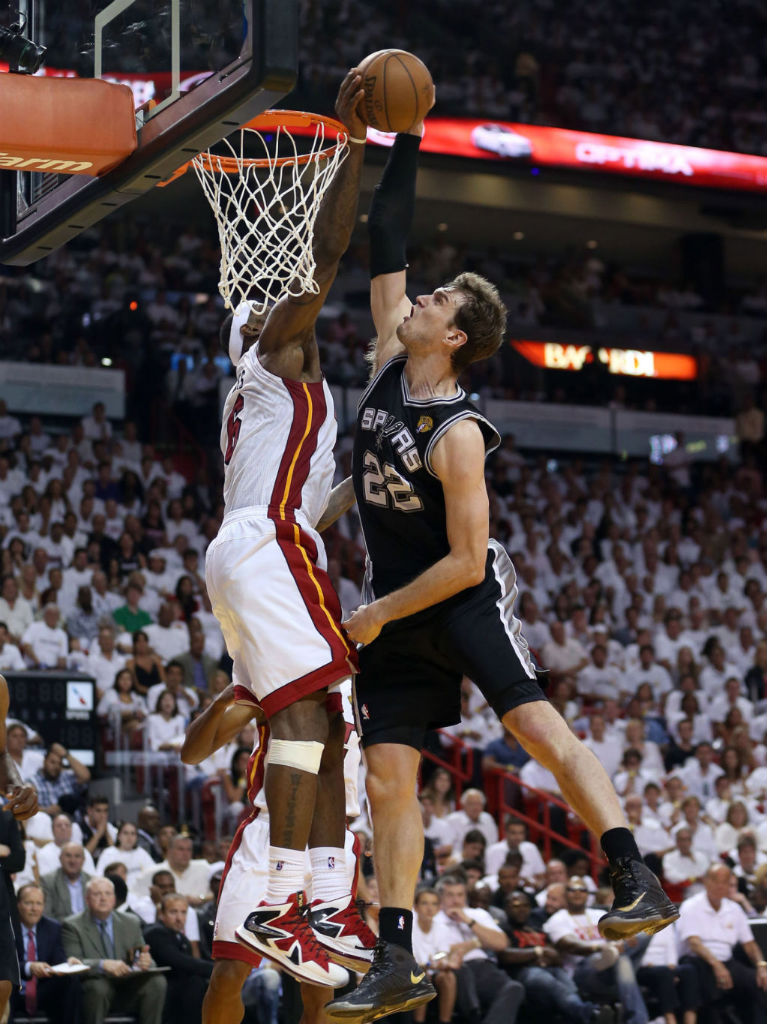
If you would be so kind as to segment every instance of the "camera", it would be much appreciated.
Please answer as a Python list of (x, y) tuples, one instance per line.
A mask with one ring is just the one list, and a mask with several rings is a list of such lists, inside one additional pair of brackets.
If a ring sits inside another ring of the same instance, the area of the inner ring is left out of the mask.
[(0, 59), (7, 61), (11, 71), (26, 74), (34, 74), (40, 67), (45, 57), (46, 47), (41, 46), (22, 34), (26, 24), (26, 17), (19, 12), (15, 12), (17, 20), (9, 26), (0, 26)]

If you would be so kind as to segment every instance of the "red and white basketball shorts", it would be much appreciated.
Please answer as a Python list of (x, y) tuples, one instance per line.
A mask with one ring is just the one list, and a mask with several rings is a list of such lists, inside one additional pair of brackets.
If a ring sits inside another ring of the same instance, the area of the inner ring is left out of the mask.
[(258, 703), (268, 717), (310, 693), (323, 689), (356, 669), (356, 651), (342, 629), (340, 603), (326, 570), (326, 557), (322, 540), (315, 530), (296, 519), (269, 517), (267, 508), (258, 507), (227, 514), (217, 536), (206, 553), (206, 581), (212, 608), (221, 627), (240, 685), (236, 691), (238, 701)]
[[(238, 942), (234, 933), (248, 915), (265, 896), (268, 878), (269, 816), (263, 813), (249, 819), (240, 826), (231, 845), (221, 885), (213, 938), (213, 958), (235, 960), (258, 966), (261, 960), (260, 956)], [(347, 830), (345, 836), (346, 869), (350, 892), (353, 887), (357, 869), (357, 861), (354, 851), (354, 834)], [(311, 866), (307, 851), (304, 885), (311, 900)]]

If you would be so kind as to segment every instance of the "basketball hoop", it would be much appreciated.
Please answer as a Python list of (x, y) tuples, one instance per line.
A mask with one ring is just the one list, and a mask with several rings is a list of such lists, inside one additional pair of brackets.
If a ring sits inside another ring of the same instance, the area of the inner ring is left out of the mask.
[[(298, 111), (269, 110), (239, 128), (236, 145), (224, 138), (227, 156), (205, 151), (177, 170), (163, 186), (193, 168), (216, 219), (221, 250), (219, 291), (229, 309), (236, 309), (240, 302), (248, 299), (254, 312), (263, 312), (283, 297), (320, 292), (314, 281), (313, 235), (316, 218), (324, 195), (348, 152), (348, 132), (344, 125), (335, 119)], [(305, 138), (309, 147), (306, 152), (300, 152), (296, 141)], [(247, 155), (254, 149), (258, 155)]]

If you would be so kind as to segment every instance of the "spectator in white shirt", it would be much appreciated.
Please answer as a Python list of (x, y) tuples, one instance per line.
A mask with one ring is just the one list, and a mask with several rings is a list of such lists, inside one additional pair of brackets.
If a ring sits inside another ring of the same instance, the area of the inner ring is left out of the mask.
[(622, 742), (616, 735), (608, 736), (606, 732), (606, 723), (603, 713), (596, 712), (590, 716), (589, 722), (590, 734), (583, 742), (594, 753), (611, 778), (619, 769), (622, 756)]
[(615, 665), (607, 665), (607, 647), (601, 644), (596, 644), (591, 651), (591, 662), (579, 671), (577, 685), (578, 694), (582, 699), (593, 703), (605, 698), (621, 693), (621, 679), (622, 675)]
[(49, 603), (44, 607), (42, 621), (33, 622), (25, 631), (22, 640), (22, 650), (32, 668), (65, 668), (68, 651), (68, 638), (66, 632), (58, 626), (59, 618), (59, 610), (56, 604)]
[(430, 794), (426, 792), (422, 792), (419, 797), (424, 830), (424, 834), (432, 843), (436, 856), (452, 853), (452, 844), (450, 838), (450, 830), (446, 820), (438, 817), (434, 814), (434, 802)]
[(0, 399), (0, 439), (10, 441), (22, 433), (22, 427), (20, 421), (15, 417), (8, 414), (6, 400)]
[(711, 637), (704, 647), (704, 654), (709, 663), (702, 668), (699, 677), (699, 686), (710, 699), (714, 698), (723, 692), (727, 679), (732, 676), (737, 678), (739, 674), (736, 666), (725, 662), (725, 650), (716, 638)]
[(679, 824), (672, 829), (672, 835), (675, 829), (684, 825), (690, 828), (693, 834), (695, 849), (705, 854), (711, 862), (718, 856), (712, 829), (701, 819), (701, 802), (695, 795), (687, 795), (683, 800), (681, 806), (682, 813)]
[(3, 577), (0, 601), (0, 621), (5, 623), (11, 639), (19, 641), (28, 627), (33, 622), (34, 616), (32, 607), (19, 593), (18, 584), (13, 574), (9, 573)]
[(663, 695), (671, 691), (673, 687), (671, 675), (666, 668), (656, 662), (654, 648), (650, 643), (640, 646), (639, 653), (639, 665), (626, 672), (623, 684), (623, 690), (634, 693), (641, 683), (650, 682), (655, 700), (659, 701)]
[(644, 804), (643, 797), (637, 794), (633, 794), (626, 797), (624, 804), (624, 808), (629, 825), (642, 855), (652, 854), (661, 855), (673, 848), (674, 842), (660, 823), (649, 818), (645, 822), (643, 818), (644, 812)]
[[(723, 1002), (734, 1004), (740, 1020), (745, 1024), (762, 1024), (767, 1014), (767, 962), (755, 940), (746, 915), (738, 905), (727, 897), (731, 878), (731, 870), (719, 862), (707, 871), (704, 882), (705, 890), (681, 904), (678, 931), (681, 947), (681, 962), (693, 964), (698, 974), (698, 985), (703, 1003), (714, 1008), (717, 1021), (721, 1019), (718, 1007)], [(750, 968), (734, 957), (734, 947), (739, 944), (754, 966)]]
[(485, 837), (489, 846), (498, 840), (498, 827), (492, 816), (484, 810), (486, 799), (484, 794), (479, 789), (468, 789), (462, 795), (460, 802), (461, 809), (450, 814), (447, 818), (450, 838), (454, 851), (460, 852), (465, 834), (472, 829), (479, 829)]
[(566, 637), (564, 624), (557, 619), (550, 625), (551, 640), (545, 644), (541, 653), (544, 665), (550, 670), (553, 678), (578, 672), (589, 664), (589, 658), (586, 651), (580, 643), (573, 638)]
[[(413, 954), (416, 962), (426, 969), (437, 991), (438, 1018), (440, 1022), (449, 1022), (452, 1018), (455, 1007), (457, 991), (456, 976), (456, 966), (460, 958), (454, 954), (452, 960), (447, 948), (442, 948), (447, 942), (444, 932), (438, 927), (434, 927), (434, 920), (440, 909), (440, 897), (435, 889), (422, 889), (416, 892), (412, 933), (413, 945)], [(413, 1019), (418, 1024), (425, 1020), (426, 1006), (417, 1008), (413, 1013)]]
[(680, 772), (688, 792), (698, 797), (702, 803), (715, 795), (714, 785), (715, 779), (723, 773), (722, 769), (713, 762), (714, 751), (710, 742), (702, 742), (697, 745), (694, 758), (689, 759)]
[(527, 840), (527, 828), (525, 824), (509, 815), (505, 825), (505, 838), (488, 846), (485, 856), (485, 870), (488, 875), (495, 875), (510, 853), (519, 853), (523, 859), (520, 873), (521, 880), (534, 890), (538, 890), (542, 884), (545, 872), (545, 865), (537, 846)]
[(506, 949), (509, 944), (508, 938), (486, 910), (467, 907), (467, 888), (462, 876), (447, 874), (441, 878), (437, 886), (442, 908), (434, 919), (434, 927), (439, 928), (448, 951), (465, 975), (458, 977), (457, 1005), (463, 1017), (469, 1020), (514, 1022), (520, 1005), (524, 997), (524, 987), (512, 979), (490, 959), (490, 954)]
[(149, 625), (144, 629), (151, 647), (164, 663), (169, 662), (187, 651), (190, 645), (189, 631), (187, 625), (181, 620), (176, 617), (176, 606), (164, 601), (160, 606), (157, 615), (158, 621)]
[(92, 648), (89, 654), (87, 671), (95, 678), (98, 697), (100, 698), (113, 687), (118, 672), (126, 666), (126, 658), (116, 648), (116, 631), (110, 623), (99, 626), (97, 642)]
[(112, 437), (112, 429), (111, 425), (106, 417), (106, 411), (104, 403), (99, 401), (93, 404), (91, 415), (83, 418), (81, 422), (84, 437), (92, 441), (104, 440), (107, 441)]
[[(38, 870), (40, 877), (56, 870), (60, 865), (60, 856), (62, 847), (72, 842), (81, 843), (82, 835), (80, 828), (64, 813), (59, 813), (53, 818), (52, 825), (53, 840), (45, 844), (37, 853)], [(96, 869), (91, 853), (83, 847), (84, 858), (83, 869), (87, 875), (96, 875)]]
[(653, 780), (653, 776), (644, 770), (642, 763), (642, 756), (639, 750), (629, 747), (624, 753), (621, 764), (621, 769), (612, 777), (613, 784), (619, 796), (624, 797), (632, 793), (641, 794), (646, 783)]
[(10, 637), (7, 626), (5, 622), (0, 621), (0, 671), (24, 671), (27, 667), (20, 650), (16, 645), (10, 642)]
[(662, 777), (664, 770), (663, 761), (657, 744), (644, 738), (645, 730), (644, 722), (637, 718), (630, 718), (626, 724), (624, 744), (626, 749), (631, 748), (638, 750), (642, 756), (642, 769), (650, 776), (656, 779)]
[(26, 727), (19, 722), (7, 724), (6, 739), (6, 753), (15, 761), (22, 779), (31, 781), (36, 773), (41, 769), (44, 759), (44, 752), (40, 750), (32, 750), (27, 748), (28, 738)]
[(664, 616), (664, 627), (655, 638), (654, 647), (656, 659), (668, 672), (673, 674), (676, 665), (678, 652), (685, 644), (681, 635), (682, 625), (682, 616), (678, 609), (670, 608)]
[(176, 884), (176, 890), (187, 897), (191, 905), (198, 906), (209, 898), (210, 863), (201, 858), (192, 858), (193, 844), (191, 838), (182, 834), (174, 834), (167, 847), (166, 859), (156, 864), (137, 881), (135, 888), (136, 896), (148, 895), (150, 885), (155, 874), (163, 869), (171, 871)]
[(749, 721), (754, 712), (753, 703), (742, 695), (742, 687), (740, 675), (729, 677), (725, 682), (724, 691), (712, 700), (709, 707), (708, 714), (712, 722), (716, 724), (723, 724), (728, 713), (733, 707), (739, 708), (745, 721)]
[(150, 713), (147, 718), (145, 726), (148, 749), (152, 751), (171, 751), (180, 749), (185, 734), (186, 720), (183, 715), (179, 714), (175, 696), (169, 691), (163, 690), (157, 702), (157, 710)]
[(702, 880), (711, 862), (709, 857), (698, 850), (693, 849), (693, 832), (688, 826), (683, 825), (677, 828), (674, 836), (676, 848), (665, 854), (662, 860), (662, 871), (664, 880), (670, 884), (686, 886), (685, 892), (694, 893), (699, 891)]

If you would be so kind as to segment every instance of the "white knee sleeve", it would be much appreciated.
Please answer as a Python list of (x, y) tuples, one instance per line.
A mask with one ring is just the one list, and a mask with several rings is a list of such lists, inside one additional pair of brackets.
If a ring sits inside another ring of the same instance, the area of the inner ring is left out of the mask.
[(276, 739), (271, 739), (269, 748), (268, 763), (293, 768), (317, 775), (319, 771), (324, 744), (316, 741), (292, 741)]

